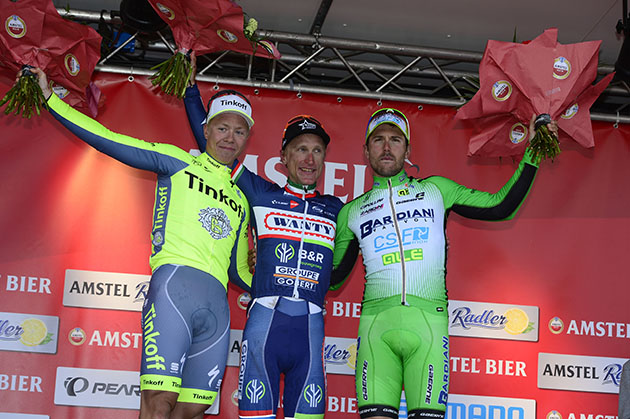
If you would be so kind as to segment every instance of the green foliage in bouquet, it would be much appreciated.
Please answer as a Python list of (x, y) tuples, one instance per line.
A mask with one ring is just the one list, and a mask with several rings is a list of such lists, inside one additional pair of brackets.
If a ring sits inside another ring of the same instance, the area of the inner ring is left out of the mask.
[(38, 84), (36, 75), (29, 70), (30, 66), (23, 66), (20, 76), (16, 82), (12, 87), (0, 101), (0, 108), (6, 104), (4, 112), (8, 116), (12, 111), (14, 115), (21, 115), (22, 117), (30, 119), (34, 111), (40, 116), (42, 107), (47, 109), (47, 104), (41, 89)]

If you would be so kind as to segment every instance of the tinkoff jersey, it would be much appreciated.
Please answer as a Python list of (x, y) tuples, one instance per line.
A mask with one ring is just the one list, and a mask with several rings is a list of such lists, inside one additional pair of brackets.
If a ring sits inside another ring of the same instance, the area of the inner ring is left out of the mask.
[[(498, 192), (493, 194), (470, 189), (443, 177), (435, 176), (420, 180), (411, 178), (403, 171), (396, 175), (388, 178), (375, 177), (372, 189), (344, 206), (338, 216), (334, 264), (336, 268), (345, 265), (344, 256), (353, 254), (350, 248), (360, 246), (366, 271), (364, 302), (400, 295), (404, 305), (408, 294), (436, 302), (447, 302), (445, 282), (446, 244), (445, 228), (447, 216), (451, 210), (467, 218), (486, 220), (500, 220), (512, 218), (524, 200), (535, 177), (537, 168), (528, 150), (514, 174)], [(345, 278), (350, 272), (344, 272)]]
[(53, 94), (48, 101), (52, 115), (77, 136), (96, 149), (132, 167), (155, 172), (158, 176), (153, 215), (151, 267), (154, 272), (160, 265), (171, 264), (189, 266), (210, 274), (227, 287), (228, 276), (241, 287), (248, 289), (252, 279), (247, 265), (249, 205), (243, 193), (231, 180), (231, 169), (219, 163), (206, 153), (195, 157), (173, 145), (146, 142), (138, 139), (112, 132), (92, 119), (73, 109)]

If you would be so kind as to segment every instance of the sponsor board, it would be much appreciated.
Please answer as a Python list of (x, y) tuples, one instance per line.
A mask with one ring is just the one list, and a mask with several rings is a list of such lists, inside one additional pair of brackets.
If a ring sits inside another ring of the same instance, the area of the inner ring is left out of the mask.
[(29, 414), (14, 413), (10, 413), (0, 412), (0, 419), (47, 419), (51, 418), (47, 415)]
[(525, 361), (512, 360), (506, 359), (490, 359), (461, 357), (450, 355), (451, 372), (455, 372), (466, 373), (491, 375), (512, 376), (517, 376), (527, 377), (527, 365)]
[(239, 367), (240, 365), (239, 358), (240, 360), (241, 345), (243, 333), (243, 330), (231, 329), (230, 332), (230, 343), (227, 361), (227, 366)]
[[(357, 348), (356, 339), (351, 338), (329, 337), (325, 337), (324, 348), (323, 354), (327, 373), (349, 375), (355, 375), (356, 350)], [(228, 353), (227, 366), (240, 367), (240, 356), (243, 334), (243, 330), (230, 329), (230, 348)]]
[[(630, 323), (624, 323), (608, 321), (580, 320), (570, 319), (566, 328), (563, 321), (563, 320), (555, 316), (550, 322), (550, 331), (555, 334), (559, 334), (566, 329), (566, 335), (587, 336), (601, 338), (607, 338), (630, 339)], [(551, 322), (555, 323), (556, 327), (552, 328)], [(557, 332), (558, 324), (562, 325)]]
[(119, 408), (126, 409), (140, 409), (140, 375), (138, 371), (128, 371), (63, 367), (57, 367), (54, 397), (54, 404), (59, 405), (93, 407)]
[(536, 419), (536, 401), (528, 399), (497, 397), (470, 395), (449, 394), (446, 418), (449, 419), (522, 419)]
[(623, 365), (628, 359), (603, 357), (545, 353), (539, 353), (538, 360), (538, 388), (604, 393), (618, 393)]
[(59, 317), (55, 316), (40, 315), (21, 313), (16, 313), (0, 312), (0, 350), (43, 353), (55, 354), (57, 350), (59, 321)]
[(148, 290), (150, 275), (91, 271), (67, 269), (65, 277), (63, 302), (63, 306), (134, 311), (142, 311), (142, 306)]
[(325, 368), (327, 373), (350, 375), (355, 375), (355, 370), (357, 347), (357, 342), (356, 338), (325, 337), (324, 348), (324, 354)]
[(528, 341), (538, 341), (539, 319), (539, 310), (537, 306), (528, 306), (492, 303), (486, 303), (466, 301), (449, 300), (448, 308), (449, 312), (449, 334), (453, 336), (474, 337)]

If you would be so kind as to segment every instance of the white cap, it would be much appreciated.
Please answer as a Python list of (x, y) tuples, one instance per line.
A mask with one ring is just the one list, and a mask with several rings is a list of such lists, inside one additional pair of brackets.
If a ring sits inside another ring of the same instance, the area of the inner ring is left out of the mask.
[(244, 118), (250, 128), (254, 125), (254, 121), (252, 118), (252, 108), (249, 102), (242, 96), (241, 96), (234, 91), (225, 91), (225, 95), (220, 92), (211, 99), (208, 108), (208, 113), (201, 125), (205, 124), (218, 115), (224, 113), (234, 113)]

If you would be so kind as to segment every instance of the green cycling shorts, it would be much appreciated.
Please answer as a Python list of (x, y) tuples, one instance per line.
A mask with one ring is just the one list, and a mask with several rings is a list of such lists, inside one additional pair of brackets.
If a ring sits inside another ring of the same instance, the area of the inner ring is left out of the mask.
[(383, 416), (397, 418), (403, 384), (409, 416), (442, 418), (446, 409), (448, 390), (449, 364), (448, 313), (445, 304), (436, 303), (413, 296), (408, 296), (408, 305), (401, 305), (400, 295), (388, 298), (364, 303), (360, 320), (356, 372), (356, 388), (360, 417)]

